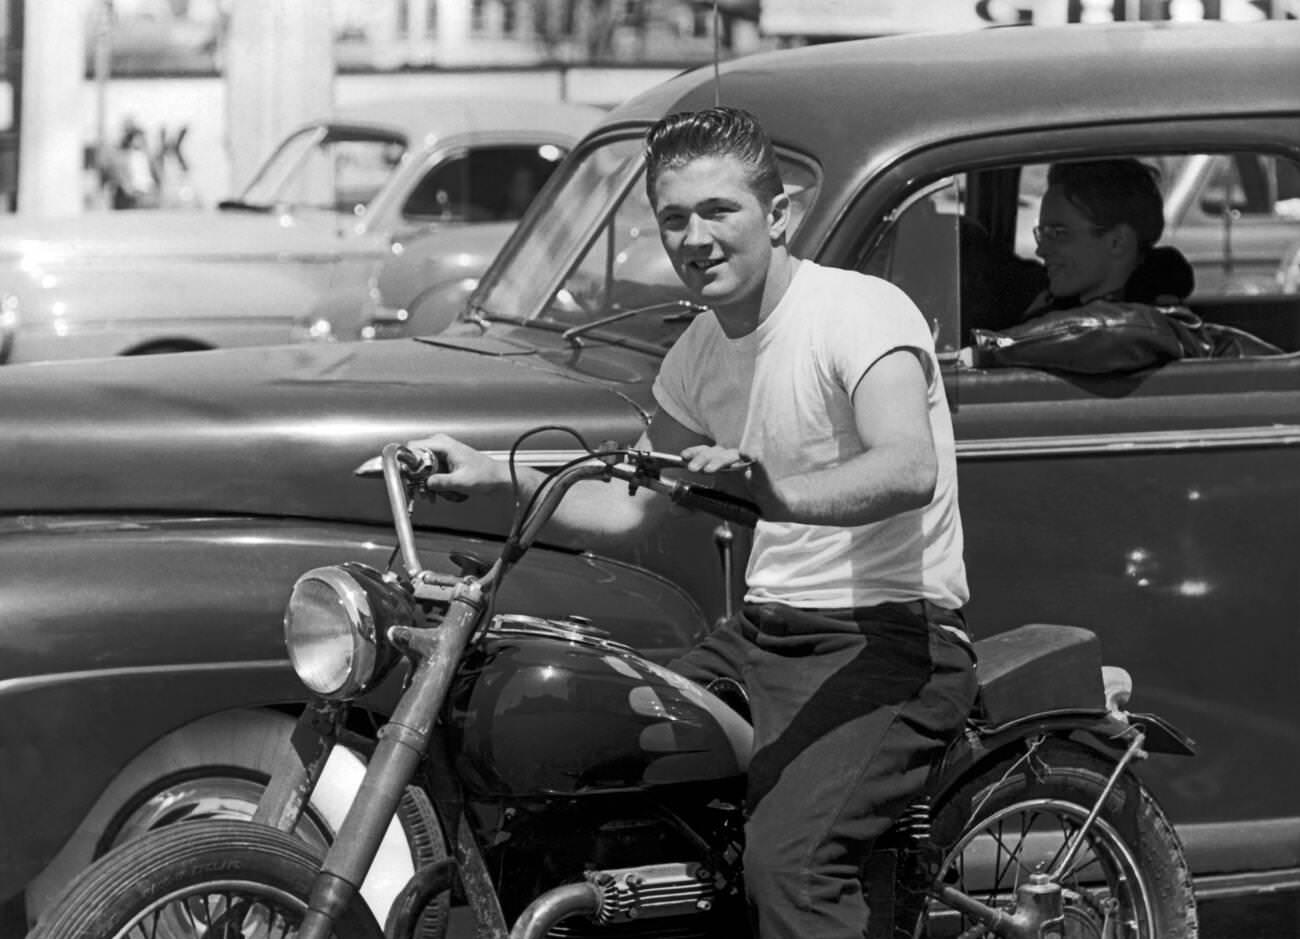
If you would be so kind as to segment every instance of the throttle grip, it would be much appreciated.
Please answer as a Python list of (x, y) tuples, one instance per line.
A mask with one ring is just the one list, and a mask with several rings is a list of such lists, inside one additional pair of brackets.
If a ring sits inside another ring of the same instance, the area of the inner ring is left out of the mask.
[[(443, 455), (427, 450), (415, 451), (404, 448), (398, 451), (397, 457), (405, 469), (422, 475), (424, 482), (431, 476), (446, 474), (451, 471)], [(468, 498), (467, 494), (453, 490), (430, 490), (425, 486), (424, 491), (432, 497), (441, 497), (452, 502), (463, 502)]]
[(761, 515), (756, 504), (746, 499), (728, 494), (716, 489), (698, 486), (680, 480), (673, 483), (670, 497), (673, 501), (686, 507), (698, 510), (745, 527), (754, 527)]

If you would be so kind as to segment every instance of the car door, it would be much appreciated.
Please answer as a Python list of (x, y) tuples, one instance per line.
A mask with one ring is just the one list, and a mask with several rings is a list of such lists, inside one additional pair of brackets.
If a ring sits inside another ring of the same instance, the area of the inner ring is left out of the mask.
[[(1004, 273), (1008, 264), (1031, 279), (1034, 259), (1015, 255), (1018, 227), (1036, 222), (1023, 211), (1026, 190), (998, 182), (1013, 177), (1030, 186), (1047, 159), (1126, 154), (1154, 160), (1204, 151), (1208, 139), (1220, 142), (1215, 153), (1251, 153), (1292, 164), (1300, 161), (1300, 119), (1265, 118), (1063, 130), (968, 142), (914, 156), (869, 184), (845, 220), (865, 234), (830, 239), (828, 261), (888, 276), (913, 294), (935, 326), (958, 442), (960, 499), (972, 596), (968, 611), (975, 633), (986, 636), (1026, 622), (1065, 622), (1096, 630), (1108, 662), (1128, 668), (1136, 681), (1133, 709), (1157, 712), (1197, 740), (1201, 751), (1192, 760), (1154, 759), (1142, 769), (1181, 832), (1197, 874), (1293, 867), (1300, 826), (1294, 795), (1300, 788), (1297, 672), (1300, 668), (1300, 579), (1295, 576), (1300, 519), (1300, 295), (1222, 296), (1223, 284), (1210, 284), (1191, 299), (1197, 310), (1267, 333), (1284, 351), (1259, 358), (1187, 360), (1132, 374), (1079, 375), (1020, 368), (974, 368), (961, 363), (960, 350), (979, 317), (1018, 316), (1026, 289)], [(988, 265), (998, 265), (991, 297)], [(1002, 193), (999, 201), (979, 195), (980, 189)]]

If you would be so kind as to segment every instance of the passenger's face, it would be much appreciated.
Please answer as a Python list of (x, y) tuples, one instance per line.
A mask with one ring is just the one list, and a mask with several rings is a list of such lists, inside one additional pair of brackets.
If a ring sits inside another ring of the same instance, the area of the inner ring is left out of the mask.
[(654, 185), (654, 202), (661, 240), (681, 281), (702, 302), (715, 307), (725, 307), (761, 299), (774, 244), (785, 224), (784, 195), (769, 204), (752, 191), (747, 181), (746, 164), (734, 157), (726, 156), (700, 158), (683, 166), (661, 172)]
[(1109, 231), (1096, 226), (1081, 210), (1067, 199), (1060, 188), (1049, 187), (1041, 203), (1039, 217), (1039, 238), (1036, 254), (1044, 260), (1051, 293), (1059, 297), (1082, 296), (1085, 300), (1107, 292), (1122, 284), (1113, 285), (1118, 263)]

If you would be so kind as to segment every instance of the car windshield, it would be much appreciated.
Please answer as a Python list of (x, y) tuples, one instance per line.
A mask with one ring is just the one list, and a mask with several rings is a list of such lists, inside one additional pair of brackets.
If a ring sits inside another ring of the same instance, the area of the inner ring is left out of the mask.
[(398, 134), (366, 129), (319, 125), (300, 130), (286, 139), (259, 170), (237, 202), (244, 207), (261, 208), (283, 207), (321, 209), (359, 216), (386, 182), (406, 151), (405, 139)]
[[(657, 226), (644, 187), (643, 136), (609, 139), (566, 163), (560, 183), (541, 197), (546, 201), (531, 213), (483, 282), (473, 304), (476, 313), (485, 317), (526, 323), (547, 329), (577, 330), (585, 335), (630, 338), (666, 348), (681, 331), (696, 308), (673, 270), (659, 240)], [(791, 234), (797, 228), (816, 192), (816, 174), (806, 163), (781, 154), (781, 169), (792, 204)]]

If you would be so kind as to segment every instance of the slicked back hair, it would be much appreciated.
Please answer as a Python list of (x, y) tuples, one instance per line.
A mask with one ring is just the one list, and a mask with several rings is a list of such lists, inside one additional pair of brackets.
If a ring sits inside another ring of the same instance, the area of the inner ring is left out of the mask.
[(1130, 225), (1136, 234), (1141, 252), (1145, 252), (1159, 240), (1164, 228), (1163, 199), (1159, 189), (1159, 170), (1132, 157), (1103, 160), (1058, 163), (1051, 166), (1048, 172), (1048, 185), (1060, 187), (1065, 197), (1096, 225), (1109, 229), (1123, 223)]
[(646, 137), (647, 168), (646, 177), (647, 192), (653, 206), (656, 181), (664, 170), (675, 169), (702, 157), (734, 157), (747, 166), (747, 181), (751, 190), (764, 202), (769, 202), (784, 190), (772, 143), (753, 114), (740, 108), (720, 106), (695, 112), (681, 112), (664, 117), (651, 128)]

